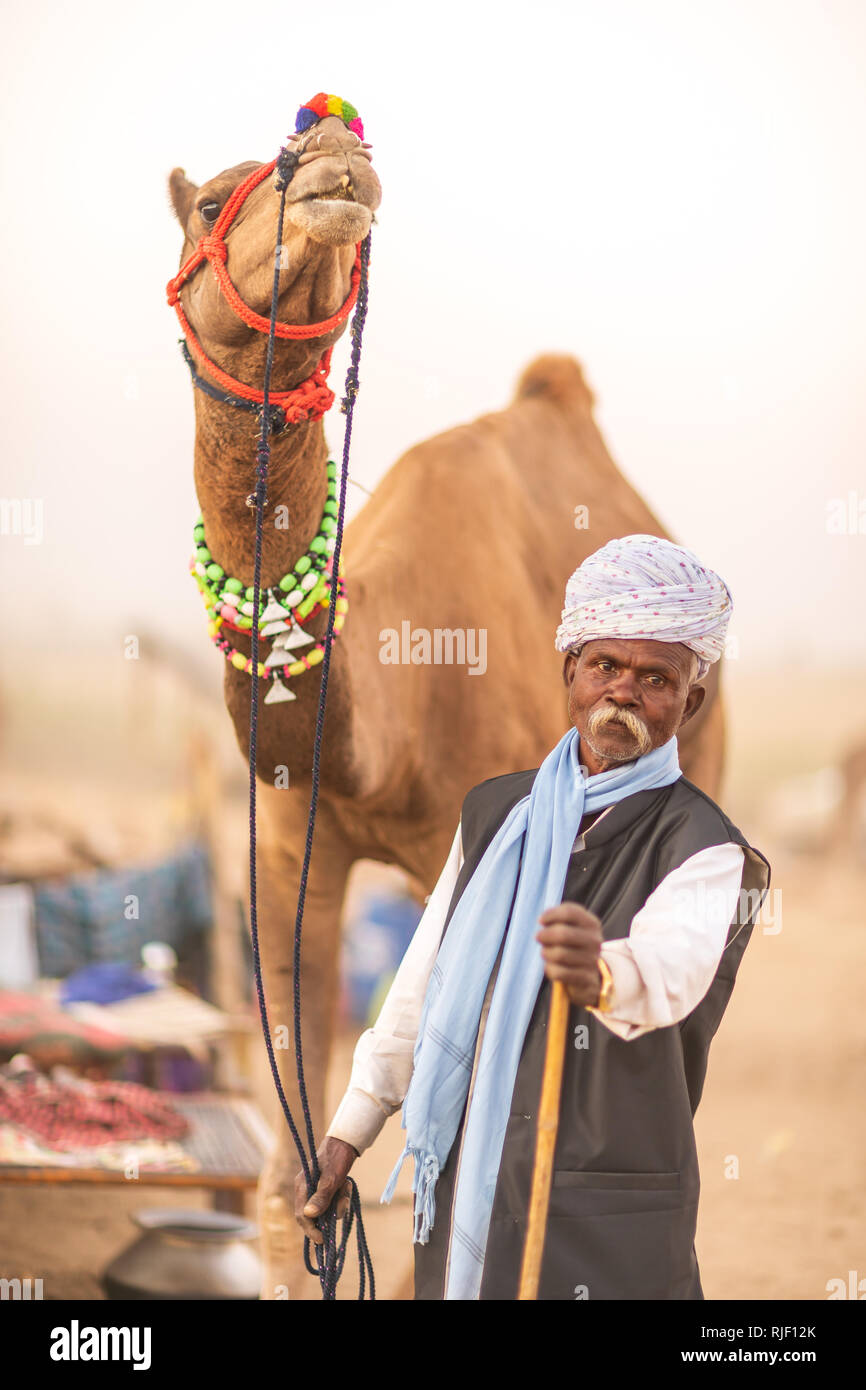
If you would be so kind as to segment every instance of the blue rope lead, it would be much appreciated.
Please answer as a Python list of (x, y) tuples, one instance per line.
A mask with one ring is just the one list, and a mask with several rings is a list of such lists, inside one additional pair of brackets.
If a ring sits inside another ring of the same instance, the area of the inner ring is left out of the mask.
[[(322, 734), (335, 615), (353, 412), (359, 385), (358, 370), (368, 298), (367, 289), (370, 243), (369, 232), (361, 246), (361, 276), (351, 330), (352, 351), (342, 408), (346, 418), (335, 547), (332, 562), (330, 596), (314, 744), (311, 798), (303, 864), (300, 878), (293, 951), (293, 1016), (297, 1074), (308, 1149), (300, 1135), (285, 1094), (273, 1047), (263, 983), (258, 931), (256, 860), (256, 760), (259, 680), (258, 675), (258, 624), (254, 622), (251, 631), (251, 689), (249, 755), (250, 873), (250, 924), (257, 995), (267, 1053), (277, 1093), (302, 1165), (308, 1196), (317, 1188), (320, 1173), (304, 1073), (301, 1030), (300, 957), (304, 907), (318, 801)], [(256, 451), (254, 596), (253, 611), (258, 614), (260, 601), (263, 517), (267, 496), (267, 477), (270, 458), (270, 384), (272, 375), (279, 292), (279, 273), (287, 187), (298, 163), (295, 152), (284, 150), (277, 163), (277, 183), (280, 199), (268, 339), (264, 377), (260, 436)], [(374, 1271), (364, 1228), (357, 1184), (350, 1178), (350, 1207), (338, 1242), (337, 1218), (332, 1209), (319, 1222), (324, 1244), (316, 1246), (316, 1268), (311, 1264), (309, 1238), (304, 1240), (304, 1263), (309, 1272), (318, 1276), (324, 1301), (334, 1301), (353, 1224), (356, 1230), (359, 1264), (359, 1302), (365, 1299), (369, 1282), (369, 1299), (375, 1299)]]

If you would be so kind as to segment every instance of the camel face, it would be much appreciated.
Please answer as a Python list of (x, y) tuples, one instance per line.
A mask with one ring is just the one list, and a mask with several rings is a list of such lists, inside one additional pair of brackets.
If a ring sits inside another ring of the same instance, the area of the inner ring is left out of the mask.
[[(279, 319), (299, 323), (321, 320), (335, 311), (347, 293), (357, 242), (365, 237), (381, 199), (381, 189), (368, 150), (337, 116), (320, 121), (311, 132), (290, 140), (287, 147), (300, 153), (299, 162), (288, 189), (280, 259)], [(279, 196), (270, 177), (252, 191), (241, 206), (226, 235), (228, 273), (243, 300), (258, 313), (267, 314), (271, 299)], [(226, 170), (197, 188), (179, 168), (169, 178), (170, 197), (186, 237), (182, 258), (188, 255), (200, 237), (208, 235), (231, 193), (258, 164), (245, 163)], [(211, 274), (200, 270), (183, 289), (183, 304), (206, 345), (241, 346), (250, 332), (227, 305)]]
[(370, 227), (373, 213), (381, 201), (381, 188), (368, 152), (354, 134), (347, 129), (339, 117), (331, 116), (319, 122), (309, 137), (301, 137), (292, 147), (301, 150), (298, 169), (288, 189), (286, 214), (289, 221), (314, 241), (333, 246), (353, 245), (365, 236)]

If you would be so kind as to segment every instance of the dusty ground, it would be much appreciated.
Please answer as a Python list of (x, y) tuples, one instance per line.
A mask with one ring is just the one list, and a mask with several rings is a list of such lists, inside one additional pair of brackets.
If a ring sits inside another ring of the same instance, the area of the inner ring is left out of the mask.
[[(848, 700), (823, 748), (801, 743), (808, 712), (831, 685), (815, 676), (793, 702), (784, 680), (754, 682), (734, 672), (731, 688), (730, 775), (724, 805), (774, 864), (772, 917), (754, 932), (733, 998), (711, 1053), (707, 1084), (696, 1124), (704, 1183), (697, 1244), (708, 1299), (823, 1299), (830, 1278), (866, 1277), (866, 1197), (863, 1156), (866, 1146), (866, 1011), (862, 1005), (866, 863), (788, 852), (760, 814), (766, 789), (798, 770), (810, 770), (835, 755), (858, 728), (863, 699)], [(43, 1278), (46, 1298), (99, 1298), (98, 1272), (134, 1235), (128, 1212), (145, 1205), (205, 1205), (204, 1193), (175, 1196), (154, 1188), (99, 1193), (83, 1188), (26, 1190), (0, 1186), (0, 1274)], [(394, 1206), (382, 1208), (377, 1199), (401, 1145), (396, 1117), (357, 1168), (381, 1298), (400, 1297), (411, 1265), (408, 1164)], [(64, 731), (64, 750), (49, 758), (40, 739), (38, 770), (28, 772), (29, 799), (46, 804), (63, 799), (73, 784), (80, 804), (111, 806), (109, 791), (129, 774), (123, 759), (106, 769), (101, 793), (90, 763), (87, 782), (76, 772)], [(163, 788), (177, 762), (167, 756), (136, 780), (138, 802), (150, 794), (163, 817), (168, 815)], [(334, 1106), (348, 1078), (353, 1037), (347, 1033), (334, 1060), (330, 1089)], [(6, 769), (21, 788), (22, 757), (32, 757), (36, 745), (14, 737), (6, 742)]]
[[(866, 1197), (863, 1156), (866, 1139), (866, 1014), (863, 1009), (863, 906), (866, 877), (850, 869), (806, 864), (775, 855), (775, 885), (782, 894), (782, 930), (778, 935), (754, 933), (730, 1005), (711, 1052), (706, 1090), (696, 1121), (703, 1187), (697, 1246), (707, 1298), (825, 1298), (827, 1280), (866, 1269)], [(735, 1171), (730, 1155), (739, 1159), (739, 1178), (727, 1178), (724, 1171)]]

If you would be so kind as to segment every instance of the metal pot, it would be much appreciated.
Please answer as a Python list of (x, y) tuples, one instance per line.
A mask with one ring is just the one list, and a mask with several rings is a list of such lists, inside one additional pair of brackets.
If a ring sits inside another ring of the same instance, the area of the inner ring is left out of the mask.
[(202, 1209), (186, 1210), (174, 1208), (141, 1210), (131, 1218), (144, 1233), (109, 1265), (101, 1279), (108, 1300), (258, 1300), (262, 1274), (260, 1258), (248, 1243), (258, 1235), (256, 1224), (229, 1213)]

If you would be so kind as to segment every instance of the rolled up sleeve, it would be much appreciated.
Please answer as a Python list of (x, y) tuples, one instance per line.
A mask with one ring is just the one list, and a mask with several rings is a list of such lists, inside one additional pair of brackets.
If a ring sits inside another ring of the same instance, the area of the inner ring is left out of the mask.
[(373, 1026), (362, 1033), (355, 1048), (350, 1082), (326, 1133), (351, 1145), (360, 1153), (374, 1142), (388, 1117), (401, 1106), (411, 1081), (415, 1043), (428, 981), (439, 947), (447, 913), (463, 860), (461, 828), (458, 824), (449, 855)]

